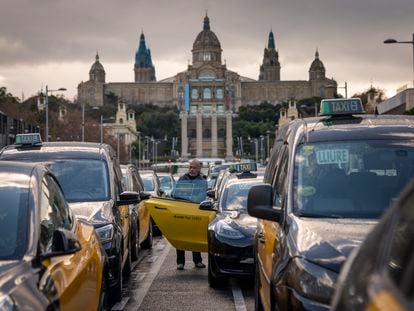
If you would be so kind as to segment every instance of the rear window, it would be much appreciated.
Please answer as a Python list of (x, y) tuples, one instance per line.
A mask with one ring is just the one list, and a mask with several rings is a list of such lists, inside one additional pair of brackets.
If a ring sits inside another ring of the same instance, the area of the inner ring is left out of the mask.
[(61, 186), (66, 199), (69, 202), (102, 201), (109, 200), (110, 195), (108, 171), (106, 163), (100, 160), (86, 159), (65, 159), (63, 160), (56, 160), (49, 165), (50, 168), (57, 178)]

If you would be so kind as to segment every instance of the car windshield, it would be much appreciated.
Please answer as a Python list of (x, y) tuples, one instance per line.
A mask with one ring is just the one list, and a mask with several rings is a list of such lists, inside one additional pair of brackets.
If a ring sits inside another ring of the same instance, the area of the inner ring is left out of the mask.
[(88, 159), (65, 159), (63, 160), (56, 160), (49, 165), (50, 168), (57, 178), (61, 186), (66, 199), (69, 202), (101, 201), (105, 201), (109, 199), (109, 191), (108, 170), (105, 161)]
[(153, 176), (148, 174), (141, 174), (141, 178), (143, 182), (144, 190), (147, 191), (154, 191), (154, 183)]
[(257, 181), (250, 181), (246, 182), (235, 183), (230, 185), (224, 190), (223, 197), (221, 205), (222, 210), (233, 211), (239, 211), (247, 214), (247, 199), (248, 193), (251, 187), (261, 183)]
[(178, 180), (175, 184), (171, 196), (174, 199), (179, 199), (188, 201), (196, 203), (199, 203), (206, 199), (207, 183), (206, 179), (196, 179), (192, 180)]
[(397, 141), (343, 141), (326, 143), (304, 144), (299, 146), (295, 158), (294, 183), (294, 211), (297, 215), (311, 217), (354, 218), (365, 218), (374, 219), (379, 218), (395, 199), (414, 174), (414, 143)]
[(3, 176), (1, 178), (0, 193), (0, 201), (3, 202), (0, 206), (0, 260), (6, 260), (21, 259), (23, 256), (26, 249), (28, 224), (27, 223), (28, 216), (27, 212), (28, 204), (28, 189), (20, 186), (9, 178)]
[(170, 177), (171, 176), (158, 176), (160, 181), (160, 186), (162, 190), (171, 190), (173, 186), (173, 183)]

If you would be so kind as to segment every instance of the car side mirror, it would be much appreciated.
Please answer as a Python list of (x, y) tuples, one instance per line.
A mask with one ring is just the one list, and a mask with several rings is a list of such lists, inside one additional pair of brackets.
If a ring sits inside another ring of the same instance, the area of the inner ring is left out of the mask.
[(62, 228), (58, 228), (53, 231), (52, 241), (52, 245), (51, 247), (52, 251), (41, 255), (42, 259), (72, 254), (80, 250), (81, 249), (81, 245), (79, 241), (74, 233), (66, 229)]
[(139, 196), (138, 192), (132, 191), (125, 191), (120, 194), (120, 199), (121, 200), (117, 201), (117, 205), (125, 205), (134, 204), (138, 204), (140, 200), (140, 194)]
[(151, 198), (151, 194), (146, 192), (141, 191), (139, 194), (141, 200), (147, 200)]
[(248, 214), (254, 217), (267, 220), (278, 222), (280, 221), (282, 214), (281, 209), (273, 209), (273, 189), (271, 185), (267, 184), (262, 184), (260, 185), (255, 185), (249, 190), (247, 202), (247, 206)]
[(213, 189), (209, 190), (206, 192), (207, 197), (212, 198), (214, 199), (215, 197), (215, 190), (211, 190)]
[(209, 200), (204, 200), (206, 201), (202, 201), (199, 205), (199, 209), (201, 210), (212, 211), (216, 211), (215, 207), (214, 209), (214, 204)]

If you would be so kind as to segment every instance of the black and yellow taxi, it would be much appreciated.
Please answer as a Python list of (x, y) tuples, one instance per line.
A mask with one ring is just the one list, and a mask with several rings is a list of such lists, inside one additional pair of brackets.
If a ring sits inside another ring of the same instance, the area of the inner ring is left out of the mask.
[(413, 310), (414, 305), (414, 183), (412, 181), (394, 206), (390, 208), (378, 224), (366, 238), (360, 248), (354, 251), (345, 264), (340, 274), (332, 305), (332, 310), (368, 310), (375, 311), (379, 310), (398, 311), (404, 311)]
[(107, 308), (106, 302), (108, 265), (106, 256), (93, 226), (76, 219), (66, 201), (57, 180), (46, 167), (40, 164), (0, 161), (0, 231), (0, 310), (101, 310)]
[(257, 310), (328, 310), (341, 267), (355, 247), (359, 246), (365, 237), (414, 174), (414, 118), (405, 116), (365, 115), (360, 99), (333, 99), (321, 101), (320, 117), (294, 120), (279, 130), (264, 177), (264, 185), (253, 186), (248, 195), (248, 211), (250, 215), (260, 218), (255, 239), (256, 264), (255, 287), (255, 304)]
[(131, 274), (131, 248), (129, 204), (133, 204), (139, 201), (138, 194), (133, 192), (123, 192), (122, 183), (122, 173), (115, 153), (109, 145), (96, 143), (70, 142), (42, 142), (39, 133), (19, 134), (16, 138), (16, 144), (7, 146), (0, 151), (0, 160), (7, 161), (44, 162), (57, 178), (63, 190), (64, 195), (75, 216), (93, 225), (108, 256), (110, 267), (109, 291), (111, 300), (118, 301), (122, 298), (122, 285), (123, 275)]
[(140, 248), (144, 249), (148, 249), (152, 248), (153, 240), (153, 235), (150, 214), (145, 204), (145, 200), (149, 199), (151, 195), (145, 192), (142, 179), (141, 178), (138, 170), (134, 164), (121, 165), (121, 169), (123, 176), (123, 190), (132, 191), (139, 193), (140, 199), (139, 203), (130, 205), (131, 229), (131, 254), (132, 260), (138, 259), (138, 253)]

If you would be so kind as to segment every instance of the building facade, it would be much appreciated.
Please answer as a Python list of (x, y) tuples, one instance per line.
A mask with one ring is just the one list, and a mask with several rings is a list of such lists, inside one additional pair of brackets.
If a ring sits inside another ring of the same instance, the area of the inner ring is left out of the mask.
[(135, 82), (105, 82), (105, 71), (97, 55), (89, 73), (89, 80), (78, 85), (78, 101), (93, 106), (103, 106), (105, 94), (114, 93), (126, 104), (136, 104), (173, 105), (179, 108), (181, 121), (181, 158), (198, 157), (223, 157), (229, 159), (233, 158), (232, 121), (241, 105), (255, 105), (266, 101), (274, 105), (293, 99), (298, 100), (311, 97), (333, 97), (336, 92), (337, 84), (335, 80), (326, 78), (326, 71), (317, 51), (309, 69), (309, 80), (285, 81), (281, 80), (280, 70), (279, 53), (276, 47), (273, 31), (269, 33), (267, 46), (264, 50), (263, 61), (259, 69), (259, 80), (244, 77), (233, 71), (229, 70), (222, 60), (222, 50), (220, 42), (215, 33), (211, 30), (209, 17), (206, 15), (203, 22), (203, 27), (194, 41), (192, 49), (192, 61), (184, 71), (177, 73), (175, 76), (156, 82), (155, 67), (152, 62), (150, 50), (146, 46), (144, 34), (141, 34), (135, 59), (134, 70)]

